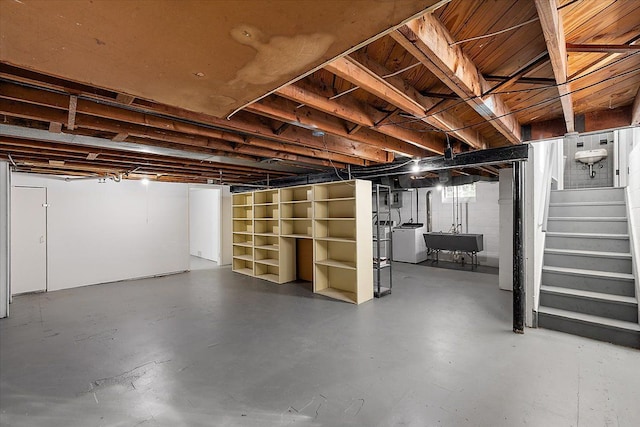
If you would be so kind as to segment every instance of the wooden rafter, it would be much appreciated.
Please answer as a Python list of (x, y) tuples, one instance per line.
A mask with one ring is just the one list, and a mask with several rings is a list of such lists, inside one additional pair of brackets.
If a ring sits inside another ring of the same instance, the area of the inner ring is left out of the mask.
[(415, 98), (416, 92), (420, 96), (415, 90), (414, 94), (408, 93), (411, 89), (407, 87), (402, 89), (391, 84), (382, 77), (349, 56), (339, 58), (326, 65), (325, 69), (352, 83), (397, 107), (417, 117), (423, 116), (426, 111), (425, 107), (418, 102)]
[[(352, 126), (348, 126), (340, 120), (326, 113), (313, 110), (307, 107), (296, 107), (291, 101), (278, 97), (271, 97), (246, 107), (247, 111), (300, 126), (319, 130), (353, 140), (352, 145), (363, 150), (370, 150), (374, 147), (379, 150), (390, 151), (405, 155), (422, 157), (427, 155), (427, 151), (418, 147), (365, 128), (359, 133), (350, 133)], [(281, 133), (292, 131), (288, 129)]]
[(454, 41), (445, 26), (434, 15), (428, 14), (411, 21), (391, 34), (394, 39), (416, 58), (446, 85), (463, 99), (478, 113), (496, 128), (509, 142), (516, 144), (521, 142), (520, 125), (500, 96), (495, 94), (482, 97), (483, 92), (491, 87), (482, 76), (476, 66), (462, 50), (459, 45), (453, 45)]
[[(311, 131), (298, 128), (293, 136), (281, 135), (275, 138), (272, 129), (254, 119), (228, 121), (220, 120), (224, 125), (237, 127), (231, 131), (174, 120), (164, 117), (123, 109), (113, 106), (80, 99), (77, 103), (76, 125), (91, 129), (151, 138), (189, 144), (192, 140), (201, 141), (211, 138), (234, 151), (238, 151), (234, 144), (244, 144), (261, 145), (266, 151), (270, 143), (276, 144), (280, 142), (279, 149), (286, 149), (293, 154), (305, 156), (312, 158), (316, 157), (347, 164), (365, 165), (367, 160), (382, 163), (387, 161), (386, 153), (374, 148), (368, 152), (359, 152), (350, 141), (342, 140), (338, 137), (328, 137), (323, 140), (311, 136)], [(63, 109), (66, 103), (64, 95), (2, 82), (0, 86), (0, 96), (10, 100), (20, 100), (32, 103), (26, 110), (33, 112), (39, 111), (43, 113), (43, 117), (34, 116), (30, 118), (51, 121), (62, 121), (60, 114), (66, 115)], [(21, 112), (4, 99), (2, 103), (15, 115)], [(276, 157), (272, 155), (265, 152), (263, 157)], [(53, 107), (47, 109), (43, 105)]]
[[(81, 128), (116, 133), (126, 133), (130, 135), (157, 141), (165, 141), (187, 146), (206, 147), (226, 152), (246, 154), (267, 158), (282, 156), (283, 159), (303, 163), (331, 167), (331, 162), (342, 167), (347, 163), (365, 166), (367, 161), (353, 157), (300, 146), (264, 140), (260, 138), (242, 139), (242, 144), (220, 139), (214, 135), (208, 136), (187, 134), (177, 131), (165, 131), (145, 126), (133, 124), (82, 114), (78, 114), (76, 118), (77, 126)], [(46, 121), (55, 121), (66, 115), (65, 111), (16, 101), (0, 99), (0, 112), (11, 116)]]
[(442, 140), (425, 133), (416, 132), (403, 127), (384, 125), (385, 114), (366, 105), (362, 105), (347, 97), (343, 97), (335, 99), (330, 99), (330, 95), (321, 95), (299, 84), (286, 86), (277, 91), (278, 95), (313, 108), (336, 116), (340, 118), (371, 129), (388, 136), (423, 148), (433, 153), (442, 154), (444, 147)]
[(640, 125), (640, 89), (639, 89), (634, 100), (631, 113), (631, 125)]
[(567, 82), (568, 70), (566, 45), (562, 19), (558, 11), (557, 0), (534, 0), (540, 21), (555, 77), (562, 106), (566, 125), (567, 133), (575, 132), (575, 127), (573, 105), (570, 86)]
[(398, 76), (391, 76), (391, 71), (362, 54), (352, 57), (345, 57), (331, 63), (326, 69), (375, 95), (434, 127), (450, 134), (475, 148), (483, 148), (487, 145), (478, 137), (477, 133), (469, 129), (464, 129), (464, 125), (458, 118), (446, 111), (431, 115), (428, 111), (436, 106), (436, 102), (424, 96), (415, 88)]

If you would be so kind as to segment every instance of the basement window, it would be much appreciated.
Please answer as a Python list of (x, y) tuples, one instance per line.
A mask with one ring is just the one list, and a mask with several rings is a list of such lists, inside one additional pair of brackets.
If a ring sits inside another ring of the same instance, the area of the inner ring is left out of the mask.
[(442, 203), (454, 203), (456, 200), (458, 203), (475, 202), (476, 200), (476, 186), (477, 185), (474, 183), (456, 186), (448, 186), (443, 188), (442, 195)]

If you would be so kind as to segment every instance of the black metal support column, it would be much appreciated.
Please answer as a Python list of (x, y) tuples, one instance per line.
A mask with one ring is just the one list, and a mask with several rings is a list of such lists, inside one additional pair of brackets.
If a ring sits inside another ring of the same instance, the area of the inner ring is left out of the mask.
[(524, 333), (525, 301), (524, 275), (523, 244), (523, 234), (524, 230), (523, 213), (524, 189), (523, 181), (522, 164), (519, 160), (513, 163), (513, 331), (520, 334)]
[(524, 253), (523, 239), (524, 231), (523, 211), (524, 193), (524, 181), (523, 166), (521, 161), (517, 161), (513, 163), (513, 331), (520, 334), (524, 333), (525, 306)]

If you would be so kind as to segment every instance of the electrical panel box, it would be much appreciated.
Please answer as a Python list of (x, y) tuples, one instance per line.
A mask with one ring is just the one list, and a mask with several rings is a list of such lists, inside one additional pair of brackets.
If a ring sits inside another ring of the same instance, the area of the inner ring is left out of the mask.
[(389, 196), (386, 194), (384, 194), (383, 201), (384, 206), (387, 206), (394, 209), (400, 208), (403, 206), (402, 199), (402, 192), (392, 192), (391, 195), (391, 200), (389, 200)]

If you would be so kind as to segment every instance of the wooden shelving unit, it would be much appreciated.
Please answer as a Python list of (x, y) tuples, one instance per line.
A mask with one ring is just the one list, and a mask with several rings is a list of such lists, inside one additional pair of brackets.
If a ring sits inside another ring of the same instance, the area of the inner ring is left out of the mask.
[(233, 209), (232, 217), (233, 237), (233, 247), (232, 270), (239, 273), (252, 276), (254, 268), (253, 259), (253, 193), (241, 193), (232, 195)]
[(313, 243), (313, 268), (314, 292), (347, 302), (358, 304), (373, 298), (371, 199), (371, 182), (352, 180), (323, 184), (309, 185), (236, 194), (233, 199), (234, 271), (278, 283), (285, 283), (296, 279), (296, 243), (303, 239), (310, 239)]
[(370, 211), (371, 207), (371, 182), (358, 180), (314, 185), (314, 230), (315, 252), (314, 292), (333, 298), (352, 303), (359, 304), (373, 298), (372, 276), (372, 231)]

